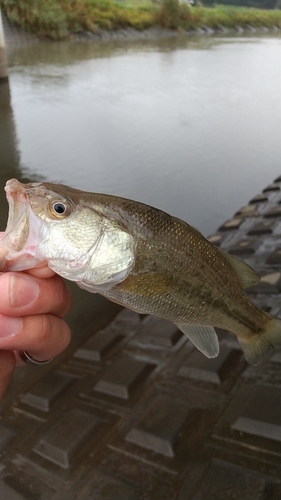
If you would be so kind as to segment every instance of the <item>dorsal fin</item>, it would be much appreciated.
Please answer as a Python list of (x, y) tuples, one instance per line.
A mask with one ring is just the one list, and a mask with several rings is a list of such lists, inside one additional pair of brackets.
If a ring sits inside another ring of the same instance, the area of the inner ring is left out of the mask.
[(260, 277), (249, 265), (244, 262), (241, 261), (235, 257), (221, 250), (220, 250), (224, 255), (227, 259), (237, 274), (244, 288), (247, 288), (255, 285), (260, 281)]

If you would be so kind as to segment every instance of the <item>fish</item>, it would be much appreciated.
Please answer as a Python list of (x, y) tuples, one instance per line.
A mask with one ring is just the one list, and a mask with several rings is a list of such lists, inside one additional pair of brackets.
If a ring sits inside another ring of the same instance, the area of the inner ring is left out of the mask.
[(271, 347), (281, 346), (281, 320), (255, 306), (249, 299), (244, 290), (257, 284), (260, 278), (251, 267), (215, 246), (196, 229), (184, 221), (149, 205), (117, 196), (83, 191), (60, 184), (45, 182), (21, 183), (16, 179), (10, 179), (5, 188), (9, 209), (6, 231), (0, 243), (6, 259), (5, 271), (23, 271), (47, 263), (54, 272), (92, 293), (98, 293), (110, 300), (139, 313), (155, 315), (174, 323), (203, 354), (212, 359), (219, 354), (219, 342), (215, 328), (226, 330), (235, 334), (247, 361), (253, 365), (258, 364)]

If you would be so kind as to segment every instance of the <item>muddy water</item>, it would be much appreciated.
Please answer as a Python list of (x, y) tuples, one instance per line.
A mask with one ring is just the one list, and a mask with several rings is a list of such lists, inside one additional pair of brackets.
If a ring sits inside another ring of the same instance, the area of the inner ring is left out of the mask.
[[(184, 37), (158, 40), (126, 43), (117, 42), (39, 43), (11, 45), (8, 50), (10, 69), (10, 90), (4, 85), (0, 86), (1, 109), (1, 185), (11, 176), (64, 182), (83, 189), (112, 193), (136, 199), (161, 208), (188, 221), (207, 235), (280, 172), (281, 82), (281, 37), (233, 38)], [(1, 208), (5, 200), (1, 194)]]

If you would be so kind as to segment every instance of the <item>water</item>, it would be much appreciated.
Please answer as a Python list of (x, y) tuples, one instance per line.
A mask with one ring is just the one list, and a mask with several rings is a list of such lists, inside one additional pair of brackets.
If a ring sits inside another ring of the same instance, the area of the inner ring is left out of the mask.
[(9, 47), (10, 89), (4, 83), (0, 87), (0, 142), (1, 228), (5, 228), (6, 204), (2, 187), (7, 179), (14, 176), (26, 180), (43, 179), (65, 183), (83, 189), (110, 193), (135, 199), (158, 207), (191, 223), (206, 235), (210, 234), (254, 195), (281, 173), (280, 155), (281, 101), (280, 97), (281, 79), (281, 38), (275, 37), (243, 38), (183, 37), (153, 41), (123, 43), (111, 42), (105, 43), (91, 42), (35, 43)]

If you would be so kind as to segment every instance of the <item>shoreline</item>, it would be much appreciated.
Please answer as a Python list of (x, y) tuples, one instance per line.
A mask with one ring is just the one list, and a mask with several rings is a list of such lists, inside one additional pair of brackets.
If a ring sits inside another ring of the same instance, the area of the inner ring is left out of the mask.
[(45, 42), (59, 42), (100, 41), (122, 41), (154, 40), (164, 38), (174, 38), (179, 36), (183, 37), (194, 36), (231, 36), (238, 37), (242, 35), (248, 35), (259, 36), (268, 34), (272, 35), (281, 33), (281, 28), (274, 26), (268, 28), (264, 26), (257, 28), (250, 25), (243, 27), (238, 25), (233, 28), (229, 28), (225, 26), (220, 26), (215, 29), (208, 26), (203, 26), (199, 28), (186, 30), (180, 29), (176, 30), (154, 27), (138, 30), (130, 27), (116, 30), (110, 30), (100, 29), (95, 33), (89, 31), (73, 34), (71, 34), (69, 38), (61, 40), (52, 39), (48, 37), (41, 37), (35, 34), (27, 32), (19, 27), (11, 24), (6, 15), (2, 13), (4, 32), (7, 45), (15, 43), (42, 41)]
[(162, 38), (171, 38), (179, 36), (199, 35), (197, 36), (228, 35), (239, 36), (243, 34), (258, 35), (280, 33), (281, 29), (276, 26), (269, 28), (264, 27), (256, 28), (249, 25), (246, 29), (238, 25), (234, 28), (228, 28), (224, 26), (214, 29), (208, 26), (203, 26), (199, 28), (186, 30), (181, 29), (175, 30), (160, 28), (148, 28), (140, 31), (133, 28), (129, 28), (111, 31), (107, 30), (100, 30), (96, 33), (87, 32), (79, 34), (72, 35), (69, 40), (124, 40), (122, 39), (131, 40), (151, 39)]
[[(277, 34), (281, 32), (281, 11), (264, 11), (265, 15), (264, 19), (255, 17), (255, 9), (246, 9), (245, 13), (242, 17), (243, 9), (241, 11), (241, 16), (233, 15), (233, 18), (229, 12), (229, 17), (225, 19), (225, 24), (219, 22), (219, 12), (216, 13), (216, 8), (202, 8), (201, 19), (198, 12), (195, 11), (196, 7), (189, 10), (195, 19), (180, 25), (176, 28), (172, 27), (166, 27), (156, 24), (143, 28), (139, 28), (128, 25), (122, 28), (111, 29), (103, 28), (97, 24), (92, 30), (81, 26), (81, 30), (77, 29), (72, 31), (70, 25), (62, 34), (59, 27), (54, 25), (44, 30), (38, 26), (31, 25), (29, 30), (24, 29), (23, 27), (11, 22), (6, 12), (2, 9), (2, 17), (6, 39), (17, 40), (21, 41), (26, 40), (33, 41), (37, 40), (50, 41), (74, 41), (87, 40), (91, 41), (108, 40), (144, 40), (162, 38), (171, 38), (179, 36), (187, 36), (191, 35), (210, 36), (230, 35), (231, 36), (252, 35)], [(275, 18), (276, 24), (267, 15), (273, 18), (272, 12), (276, 14)], [(251, 14), (253, 14), (252, 23), (248, 20)], [(224, 6), (218, 6), (223, 9), (221, 13), (225, 14)], [(258, 16), (262, 13), (258, 10)], [(238, 19), (236, 24), (235, 22), (236, 17)]]

